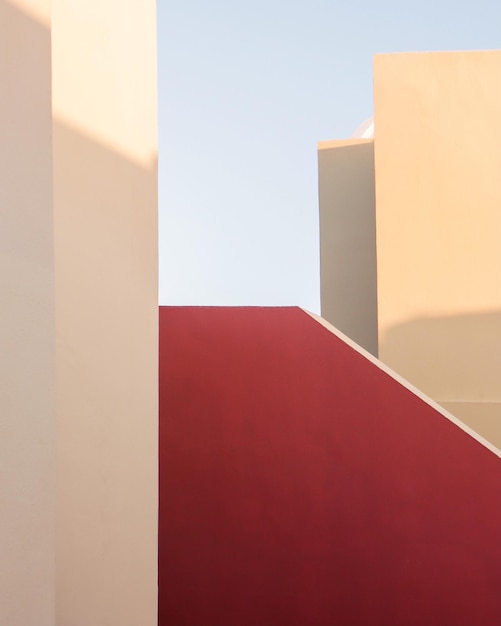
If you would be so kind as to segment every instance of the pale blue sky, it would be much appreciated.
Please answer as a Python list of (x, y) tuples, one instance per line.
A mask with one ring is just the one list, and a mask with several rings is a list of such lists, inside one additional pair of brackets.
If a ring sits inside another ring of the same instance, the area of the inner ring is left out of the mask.
[(189, 305), (300, 305), (319, 313), (319, 257), (318, 242), (317, 141), (348, 137), (372, 112), (372, 58), (375, 53), (435, 50), (485, 49), (501, 47), (501, 6), (498, 0), (412, 0), (359, 1), (300, 0), (158, 0), (159, 122), (160, 303)]

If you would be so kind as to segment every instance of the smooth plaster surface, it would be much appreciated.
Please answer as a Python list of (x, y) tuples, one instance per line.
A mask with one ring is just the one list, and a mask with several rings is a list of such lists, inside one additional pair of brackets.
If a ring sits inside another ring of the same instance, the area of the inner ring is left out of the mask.
[(374, 66), (375, 102), (375, 144), (379, 354), (383, 361), (437, 401), (451, 407), (468, 404), (468, 424), (486, 436), (493, 429), (482, 426), (483, 418), (475, 419), (474, 403), (479, 405), (479, 417), (488, 406), (498, 413), (501, 399), (501, 118), (501, 51), (376, 55)]
[(0, 580), (0, 625), (5, 626), (53, 626), (55, 606), (55, 470), (56, 448), (54, 286), (50, 77), (51, 70), (50, 31), (32, 17), (49, 13), (49, 0), (31, 0), (28, 13), (24, 2), (0, 0), (0, 209)]
[(318, 146), (319, 195), (320, 217), (320, 257), (321, 315), (357, 343), (377, 357), (378, 347), (377, 312), (375, 215), (374, 180), (374, 142), (369, 139), (344, 140), (320, 142)]
[(0, 622), (1, 626), (156, 625), (157, 601), (157, 410), (158, 376), (156, 90), (155, 3), (136, 0), (93, 2), (26, 0), (0, 0), (0, 75), (4, 97), (0, 101), (0, 202), (2, 222), (0, 230), (0, 286), (3, 294), (0, 333)]
[(58, 478), (57, 541), (57, 625), (152, 626), (157, 623), (157, 492), (158, 364), (156, 50), (155, 2), (151, 0), (97, 0), (85, 1), (52, 0), (53, 137), (57, 346)]
[(160, 307), (160, 435), (159, 624), (193, 626), (333, 626), (372, 626), (379, 623), (388, 626), (497, 626), (501, 618), (501, 564), (500, 452), (464, 427), (365, 352), (296, 307)]

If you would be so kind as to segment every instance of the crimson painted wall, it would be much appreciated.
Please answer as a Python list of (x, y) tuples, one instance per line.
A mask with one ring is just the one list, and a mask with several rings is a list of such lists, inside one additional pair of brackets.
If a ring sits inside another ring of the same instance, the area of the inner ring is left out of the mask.
[(297, 308), (248, 308), (162, 307), (160, 311), (160, 445), (159, 624), (164, 626), (497, 626), (501, 623), (501, 463), (495, 455)]

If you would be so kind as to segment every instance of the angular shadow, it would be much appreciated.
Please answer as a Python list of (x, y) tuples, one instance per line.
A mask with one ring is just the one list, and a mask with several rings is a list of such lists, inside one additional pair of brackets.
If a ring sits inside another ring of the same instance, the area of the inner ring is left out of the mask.
[(322, 316), (354, 341), (376, 356), (378, 352), (377, 315), (375, 198), (374, 143), (370, 140), (352, 140), (348, 142), (327, 142), (324, 147), (320, 144), (318, 154), (319, 178), (321, 283), (321, 306)]
[(380, 357), (382, 361), (425, 393), (452, 412), (480, 434), (499, 447), (501, 443), (501, 310), (491, 312), (429, 318), (420, 318), (392, 327), (380, 337)]

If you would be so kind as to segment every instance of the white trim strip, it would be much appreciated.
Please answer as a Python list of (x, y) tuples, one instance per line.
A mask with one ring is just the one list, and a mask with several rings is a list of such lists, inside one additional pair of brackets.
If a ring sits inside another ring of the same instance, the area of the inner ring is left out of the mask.
[(319, 323), (349, 346), (368, 360), (377, 367), (410, 391), (415, 395), (473, 438), (497, 456), (501, 458), (501, 450), (485, 439), (451, 413), (446, 410), (436, 402), (427, 396), (408, 381), (395, 372), (340, 331), (331, 324), (321, 317), (301, 307), (299, 307), (305, 313)]

